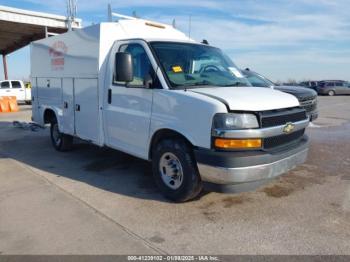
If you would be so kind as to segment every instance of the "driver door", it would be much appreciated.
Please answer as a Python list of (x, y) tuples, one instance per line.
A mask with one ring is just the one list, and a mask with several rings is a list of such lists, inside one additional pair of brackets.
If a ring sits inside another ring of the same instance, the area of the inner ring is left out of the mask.
[(144, 80), (146, 76), (154, 71), (152, 63), (155, 63), (148, 47), (144, 41), (125, 41), (119, 42), (112, 52), (110, 64), (110, 72), (114, 72), (115, 56), (116, 52), (126, 52), (132, 54), (134, 79), (129, 83), (116, 82), (112, 73), (108, 79), (110, 83), (104, 97), (106, 105), (105, 108), (105, 122), (106, 142), (108, 146), (112, 147), (137, 156), (146, 159), (148, 158), (148, 146), (152, 106), (153, 90), (145, 88), (144, 84)]

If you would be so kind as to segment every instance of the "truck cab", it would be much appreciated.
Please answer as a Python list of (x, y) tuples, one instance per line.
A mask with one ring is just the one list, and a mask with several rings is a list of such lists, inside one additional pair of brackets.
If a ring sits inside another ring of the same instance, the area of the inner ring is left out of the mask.
[(304, 131), (310, 121), (295, 96), (273, 90), (252, 87), (232, 61), (218, 48), (195, 42), (171, 26), (141, 19), (132, 19), (109, 23), (104, 23), (35, 42), (32, 46), (32, 78), (34, 99), (33, 120), (42, 125), (50, 124), (52, 145), (59, 151), (70, 150), (74, 136), (98, 145), (113, 148), (152, 162), (154, 179), (165, 197), (178, 202), (182, 202), (195, 198), (204, 186), (214, 190), (239, 192), (253, 189), (290, 170), (306, 160), (308, 149), (308, 139)]

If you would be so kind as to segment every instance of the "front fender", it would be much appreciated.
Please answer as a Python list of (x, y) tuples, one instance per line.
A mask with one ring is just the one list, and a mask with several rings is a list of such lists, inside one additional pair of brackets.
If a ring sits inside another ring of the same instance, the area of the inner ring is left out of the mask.
[(158, 130), (165, 129), (169, 129), (181, 134), (195, 146), (209, 149), (211, 146), (211, 137), (212, 119), (216, 113), (227, 113), (227, 108), (222, 102), (204, 95), (186, 91), (184, 90), (157, 90), (154, 94), (152, 115), (150, 133), (151, 138)]

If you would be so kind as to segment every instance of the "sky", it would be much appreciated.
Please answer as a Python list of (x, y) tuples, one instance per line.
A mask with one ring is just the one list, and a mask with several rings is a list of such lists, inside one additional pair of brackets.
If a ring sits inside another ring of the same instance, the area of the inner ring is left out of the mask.
[[(191, 15), (191, 37), (199, 41), (206, 39), (211, 45), (219, 47), (225, 51), (239, 67), (244, 68), (248, 67), (266, 76), (274, 81), (303, 80), (341, 79), (350, 81), (350, 0), (220, 0), (126, 0), (77, 0), (78, 10), (77, 16), (83, 19), (83, 26), (88, 26), (92, 24), (107, 21), (107, 6), (110, 2), (114, 12), (130, 15), (135, 11), (137, 15), (143, 18), (171, 24), (175, 18), (177, 29), (189, 34), (189, 19)], [(0, 4), (13, 7), (62, 15), (66, 15), (66, 0), (0, 0)], [(8, 56), (9, 72), (10, 78), (16, 79), (28, 78), (30, 73), (29, 48), (26, 47)], [(0, 78), (3, 77), (2, 62), (0, 66), (1, 73)]]

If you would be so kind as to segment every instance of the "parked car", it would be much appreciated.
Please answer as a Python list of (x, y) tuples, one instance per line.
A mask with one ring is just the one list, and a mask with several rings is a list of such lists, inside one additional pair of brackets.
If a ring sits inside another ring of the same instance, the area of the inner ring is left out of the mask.
[(319, 81), (302, 81), (304, 82), (300, 82), (299, 85), (304, 87), (312, 89), (316, 91), (317, 91), (317, 87), (319, 83)]
[(345, 81), (339, 80), (323, 80), (325, 81), (320, 81), (318, 86), (317, 89), (318, 94), (323, 95), (330, 95), (328, 96), (341, 95), (350, 94), (350, 90), (349, 83)]
[(306, 160), (308, 149), (308, 139), (304, 132), (310, 121), (304, 109), (300, 108), (298, 100), (292, 95), (269, 89), (251, 87), (234, 63), (218, 48), (196, 42), (170, 25), (133, 18), (112, 23), (103, 23), (33, 42), (31, 46), (31, 66), (33, 90), (33, 120), (41, 125), (50, 124), (52, 144), (57, 151), (71, 150), (73, 137), (78, 137), (97, 145), (110, 147), (152, 162), (154, 179), (165, 197), (180, 202), (195, 198), (204, 186), (222, 190), (244, 191), (251, 190), (292, 169)]
[(299, 86), (286, 86), (278, 85), (280, 86), (275, 85), (272, 81), (261, 75), (255, 72), (250, 70), (248, 68), (242, 71), (243, 75), (246, 77), (252, 86), (259, 87), (271, 88), (277, 90), (294, 95), (299, 101), (301, 107), (305, 109), (311, 121), (313, 121), (318, 118), (317, 101), (317, 93), (313, 90)]
[(30, 104), (31, 102), (31, 89), (26, 88), (22, 80), (6, 80), (4, 81), (0, 81), (0, 96), (14, 96), (16, 97), (18, 102), (25, 102), (26, 104)]

